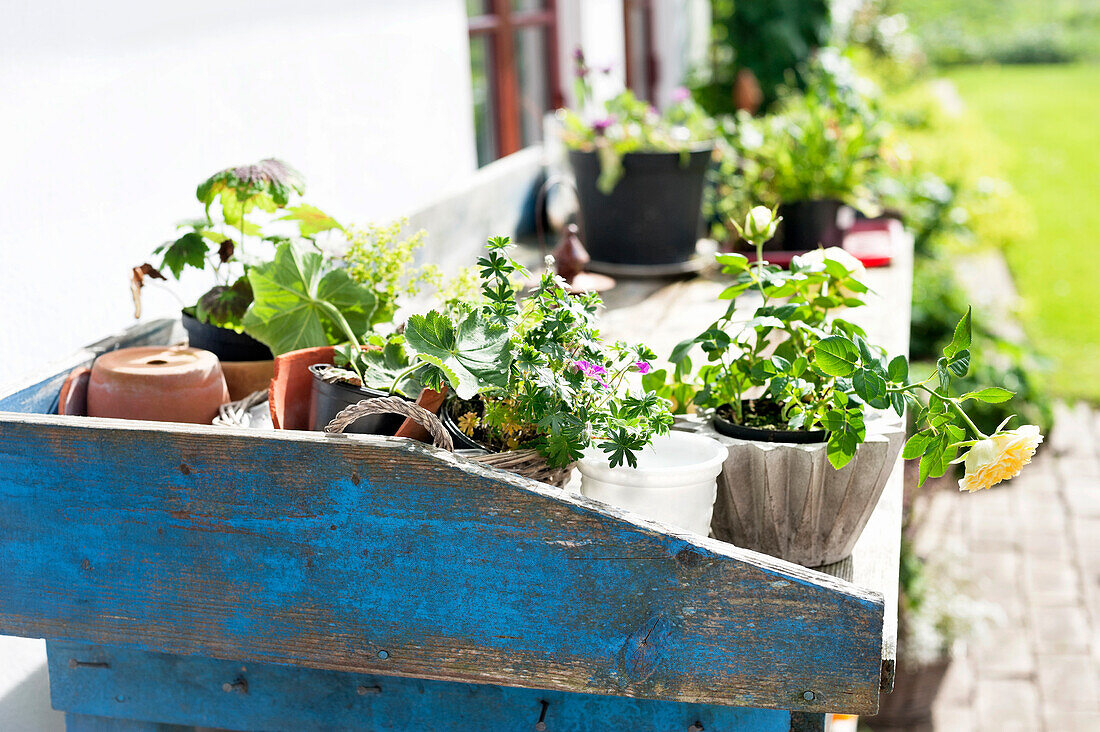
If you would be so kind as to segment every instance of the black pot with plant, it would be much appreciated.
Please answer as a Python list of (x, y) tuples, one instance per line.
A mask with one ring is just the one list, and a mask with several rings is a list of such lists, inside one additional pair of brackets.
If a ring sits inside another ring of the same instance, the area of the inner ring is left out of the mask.
[[(135, 303), (135, 314), (140, 318), (141, 290), (148, 278), (165, 280), (164, 271), (178, 280), (188, 267), (209, 273), (215, 283), (194, 305), (182, 308), (182, 321), (191, 346), (210, 351), (226, 362), (266, 361), (272, 359), (272, 349), (246, 332), (245, 316), (255, 297), (248, 273), (252, 263), (270, 259), (277, 245), (299, 239), (312, 241), (322, 232), (343, 229), (336, 221), (315, 207), (304, 204), (292, 205), (292, 199), (304, 193), (304, 178), (280, 159), (266, 159), (254, 164), (228, 168), (212, 175), (197, 187), (196, 197), (204, 207), (203, 217), (179, 224), (184, 233), (156, 248), (153, 253), (161, 256), (160, 270), (147, 263), (132, 269), (131, 287)], [(257, 220), (256, 210), (279, 217), (265, 221)], [(288, 222), (279, 233), (271, 230), (281, 221)]]
[[(413, 377), (418, 365), (410, 364), (402, 335), (395, 335), (387, 339), (377, 336), (368, 337), (365, 347), (346, 345), (337, 347), (334, 354), (334, 364), (316, 364), (309, 367), (312, 377), (309, 417), (309, 429), (320, 432), (345, 408), (367, 399), (395, 396), (411, 402), (415, 400), (421, 389), (420, 382)], [(405, 416), (391, 413), (363, 415), (342, 431), (363, 434), (394, 435), (404, 422)]]
[(577, 111), (559, 110), (563, 139), (569, 150), (569, 162), (575, 175), (587, 249), (594, 264), (669, 268), (685, 264), (694, 257), (702, 226), (702, 203), (705, 178), (714, 147), (715, 125), (683, 88), (674, 93), (673, 103), (661, 112), (628, 90), (598, 106), (592, 103), (591, 73), (580, 51), (575, 56)]
[(720, 405), (715, 411), (713, 424), (716, 431), (726, 436), (740, 439), (774, 443), (811, 444), (827, 442), (828, 432), (824, 430), (800, 430), (790, 429), (782, 416), (782, 410), (776, 402), (762, 399), (742, 401), (741, 416), (739, 420), (732, 404)]
[(838, 247), (842, 245), (845, 233), (839, 222), (843, 202), (834, 198), (827, 198), (781, 203), (778, 208), (781, 220), (774, 239), (783, 251), (807, 251), (823, 247)]
[(622, 177), (608, 193), (600, 188), (602, 158), (597, 151), (569, 150), (569, 158), (576, 180), (585, 238), (585, 245), (594, 262), (621, 265), (675, 265), (691, 261), (703, 226), (701, 208), (705, 177), (713, 147), (707, 144), (702, 144), (683, 152), (632, 152), (622, 156)]

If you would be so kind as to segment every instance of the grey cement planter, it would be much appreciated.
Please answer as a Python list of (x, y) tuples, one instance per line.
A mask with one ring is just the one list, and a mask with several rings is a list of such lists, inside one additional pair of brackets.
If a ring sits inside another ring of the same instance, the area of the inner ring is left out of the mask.
[(769, 443), (730, 438), (716, 432), (710, 424), (694, 424), (694, 430), (716, 439), (728, 448), (729, 456), (718, 479), (718, 493), (711, 527), (714, 538), (809, 567), (820, 567), (838, 562), (849, 556), (872, 513), (890, 475), (906, 438), (903, 424), (886, 418), (872, 419), (869, 414), (867, 438), (849, 464), (837, 471), (828, 462), (825, 443), (809, 444)]

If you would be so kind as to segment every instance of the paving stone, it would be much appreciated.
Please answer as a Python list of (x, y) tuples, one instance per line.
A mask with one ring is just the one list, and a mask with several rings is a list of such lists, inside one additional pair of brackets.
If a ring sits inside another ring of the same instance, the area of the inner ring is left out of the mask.
[(1085, 655), (1046, 655), (1040, 654), (1037, 659), (1039, 689), (1044, 710), (1100, 712), (1100, 671), (1095, 660)]
[(1072, 564), (1065, 561), (1031, 556), (1025, 558), (1024, 589), (1029, 602), (1033, 605), (1040, 606), (1063, 605), (1075, 605), (1081, 603), (1080, 584), (1080, 577), (1076, 567)]
[(1037, 687), (1028, 680), (978, 680), (976, 706), (978, 721), (976, 729), (1000, 732), (1035, 732), (1039, 727), (1039, 701)]
[(1100, 478), (1100, 460), (1095, 455), (1090, 457), (1076, 456), (1059, 458), (1056, 462), (1056, 471), (1059, 477), (1064, 480), (1077, 480), (1085, 478)]
[(981, 678), (995, 679), (1026, 678), (1035, 672), (1035, 658), (1032, 635), (1027, 630), (1026, 626), (1017, 625), (997, 629), (975, 645), (976, 669)]
[[(1063, 711), (1059, 710), (1049, 711), (1044, 710), (1043, 720), (1047, 732), (1097, 732), (1100, 728), (1100, 714), (1084, 712)], [(942, 730), (952, 730), (946, 727)], [(962, 730), (967, 728), (956, 728)]]
[(1067, 482), (1063, 487), (1063, 493), (1071, 513), (1075, 516), (1081, 518), (1100, 518), (1100, 478), (1087, 478)]
[(1060, 404), (1055, 407), (1055, 425), (1049, 436), (1048, 445), (1055, 454), (1073, 456), (1094, 456), (1095, 452), (1092, 439), (1094, 422), (1092, 413), (1084, 403), (1078, 403), (1072, 406)]
[(1068, 606), (1066, 607), (1033, 607), (1031, 617), (1034, 641), (1039, 654), (1088, 654), (1092, 645), (1091, 631), (1083, 606)]

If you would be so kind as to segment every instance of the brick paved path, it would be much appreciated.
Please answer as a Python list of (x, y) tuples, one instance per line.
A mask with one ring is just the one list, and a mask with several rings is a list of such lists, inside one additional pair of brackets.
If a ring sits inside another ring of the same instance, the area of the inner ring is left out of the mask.
[(990, 731), (1100, 732), (1100, 413), (1081, 407), (1060, 410), (1054, 431), (1031, 466), (1021, 476), (1002, 487), (972, 495), (940, 490), (932, 498), (916, 550), (922, 553), (955, 541), (972, 569), (973, 589), (1002, 608), (1005, 621), (967, 649), (952, 667), (935, 707), (935, 730), (946, 732), (973, 730)]

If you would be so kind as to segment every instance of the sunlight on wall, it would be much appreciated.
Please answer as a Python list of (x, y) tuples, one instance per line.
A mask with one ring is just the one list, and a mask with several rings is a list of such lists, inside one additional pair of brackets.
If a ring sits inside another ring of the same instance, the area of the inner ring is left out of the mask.
[[(201, 214), (194, 187), (215, 170), (269, 156), (282, 157), (306, 174), (307, 198), (345, 221), (393, 218), (452, 189), (475, 170), (466, 23), (460, 0), (269, 2), (259, 5), (196, 0), (184, 5), (115, 0), (93, 4), (47, 0), (8, 7), (0, 32), (0, 212), (5, 223), (0, 243), (0, 383), (132, 323), (128, 268), (149, 258), (152, 248), (172, 235), (175, 222)], [(146, 314), (163, 316), (179, 309), (170, 295), (147, 288)], [(191, 299), (210, 284), (196, 278), (181, 289)]]

